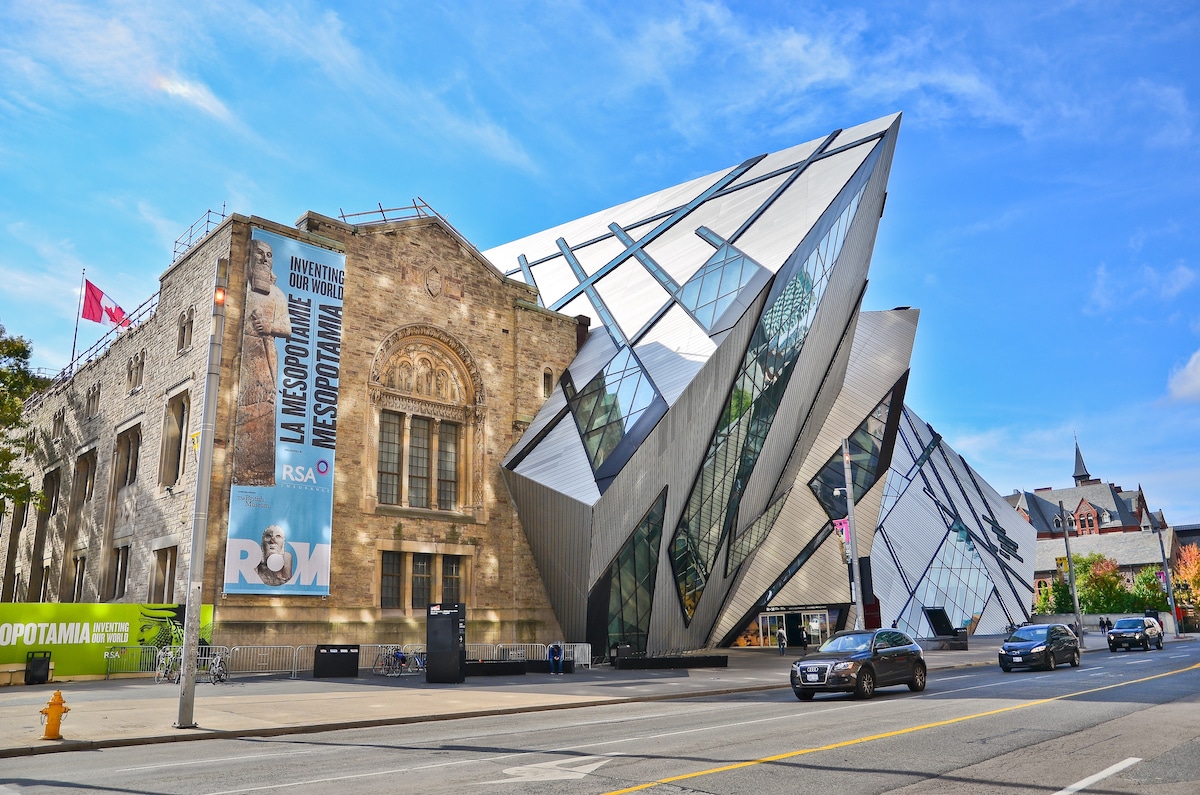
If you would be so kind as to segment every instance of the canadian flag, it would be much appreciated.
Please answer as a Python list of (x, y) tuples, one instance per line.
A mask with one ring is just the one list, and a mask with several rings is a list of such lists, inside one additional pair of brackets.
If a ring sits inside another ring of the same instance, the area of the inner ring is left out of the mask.
[(113, 301), (98, 288), (85, 278), (85, 293), (82, 314), (82, 318), (94, 321), (111, 328), (115, 327), (124, 328), (132, 325), (122, 308)]

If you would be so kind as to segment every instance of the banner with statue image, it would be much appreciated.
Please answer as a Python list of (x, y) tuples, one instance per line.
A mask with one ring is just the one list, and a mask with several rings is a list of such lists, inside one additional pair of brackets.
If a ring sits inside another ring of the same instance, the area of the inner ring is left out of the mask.
[(241, 334), (239, 375), (232, 460), (232, 479), (223, 589), (225, 593), (328, 596), (338, 391), (340, 372), (343, 288), (345, 255), (256, 228), (251, 236)]

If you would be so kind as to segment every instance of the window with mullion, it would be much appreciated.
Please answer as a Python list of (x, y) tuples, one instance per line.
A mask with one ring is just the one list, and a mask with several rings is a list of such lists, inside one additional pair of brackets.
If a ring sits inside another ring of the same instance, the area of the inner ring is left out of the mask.
[(412, 608), (423, 610), (431, 603), (432, 581), (432, 555), (428, 553), (414, 553), (412, 559)]
[(462, 562), (460, 556), (446, 555), (442, 557), (442, 603), (458, 603), (462, 601)]
[(457, 485), (458, 459), (457, 447), (459, 426), (455, 423), (441, 422), (438, 436), (437, 507), (443, 510), (454, 510), (458, 505)]
[(383, 551), (382, 556), (381, 583), (381, 607), (387, 609), (403, 608), (402, 588), (403, 568), (403, 552)]
[(410, 507), (429, 508), (430, 448), (430, 419), (413, 416), (410, 427), (408, 457), (409, 468), (408, 487), (408, 503)]
[(402, 433), (402, 416), (396, 412), (384, 411), (380, 414), (377, 499), (380, 504), (398, 505), (400, 500)]

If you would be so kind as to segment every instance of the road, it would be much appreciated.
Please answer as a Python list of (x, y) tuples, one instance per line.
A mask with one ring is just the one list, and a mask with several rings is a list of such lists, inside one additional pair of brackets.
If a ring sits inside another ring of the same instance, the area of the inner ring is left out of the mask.
[(1196, 793), (1200, 778), (1200, 644), (1168, 644), (1164, 651), (1086, 654), (1081, 667), (1003, 674), (995, 666), (934, 672), (924, 693), (889, 687), (867, 702), (840, 695), (821, 695), (808, 704), (797, 701), (789, 689), (270, 738), (208, 741), (100, 750), (0, 760), (0, 792), (221, 793), (299, 792), (390, 793), (617, 793), (621, 792), (956, 793)]

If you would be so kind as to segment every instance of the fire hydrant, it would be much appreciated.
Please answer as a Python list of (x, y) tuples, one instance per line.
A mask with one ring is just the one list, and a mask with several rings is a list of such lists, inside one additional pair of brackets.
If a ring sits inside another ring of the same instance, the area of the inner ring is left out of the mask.
[(60, 732), (61, 722), (70, 709), (65, 703), (60, 690), (56, 690), (44, 709), (40, 710), (45, 726), (44, 735), (39, 739), (48, 740), (59, 740), (63, 739)]

